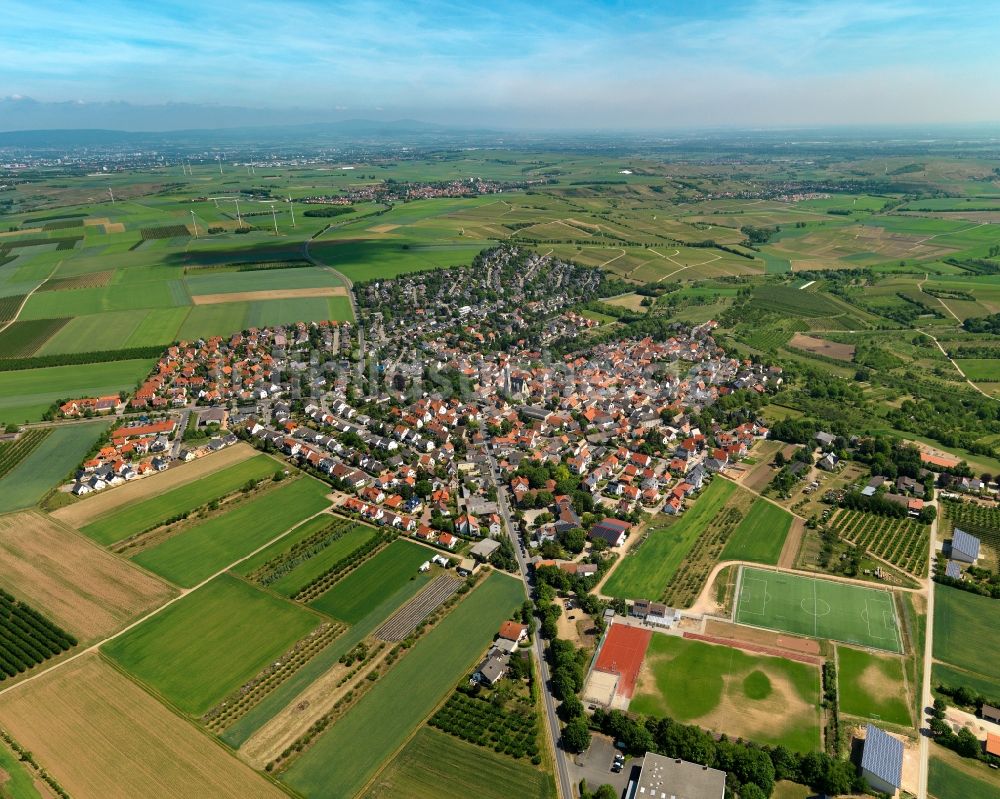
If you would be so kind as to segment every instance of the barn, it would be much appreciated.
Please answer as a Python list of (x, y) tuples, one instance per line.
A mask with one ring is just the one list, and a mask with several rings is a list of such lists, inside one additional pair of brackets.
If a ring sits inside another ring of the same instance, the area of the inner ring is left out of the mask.
[(862, 776), (870, 787), (891, 797), (895, 796), (901, 785), (901, 780), (903, 757), (903, 747), (902, 742), (872, 724), (867, 724), (861, 766)]

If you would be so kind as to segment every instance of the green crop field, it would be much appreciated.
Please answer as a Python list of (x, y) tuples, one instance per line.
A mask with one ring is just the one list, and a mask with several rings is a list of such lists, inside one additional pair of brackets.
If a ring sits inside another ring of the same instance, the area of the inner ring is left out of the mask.
[(513, 797), (528, 799), (550, 799), (556, 795), (552, 776), (535, 767), (483, 749), (432, 728), (420, 729), (411, 741), (391, 761), (372, 786), (364, 795), (365, 799), (391, 799), (405, 796), (409, 799), (509, 799)]
[(934, 628), (933, 655), (936, 659), (988, 678), (997, 675), (997, 665), (1000, 661), (1000, 633), (997, 629), (995, 600), (947, 586), (940, 585), (935, 587)]
[(736, 488), (733, 483), (722, 479), (715, 479), (702, 493), (692, 506), (677, 520), (664, 519), (662, 524), (657, 520), (651, 523), (648, 538), (628, 555), (613, 572), (602, 588), (604, 594), (618, 598), (658, 598), (679, 566), (693, 546), (704, 526), (722, 507)]
[(20, 358), (32, 356), (38, 352), (41, 347), (67, 323), (68, 319), (46, 319), (15, 322), (0, 332), (0, 358)]
[(374, 538), (376, 532), (374, 528), (360, 524), (355, 524), (341, 537), (314, 556), (305, 561), (268, 586), (272, 590), (286, 597), (290, 597), (329, 568)]
[(186, 713), (199, 716), (228, 694), (250, 679), (320, 623), (320, 618), (306, 609), (257, 589), (232, 576), (222, 575), (122, 636), (106, 644), (102, 651), (127, 671)]
[(56, 400), (116, 394), (122, 390), (132, 390), (140, 380), (148, 374), (154, 362), (151, 358), (92, 364), (63, 366), (0, 372), (0, 422), (11, 423), (41, 420), (42, 415)]
[(961, 759), (935, 745), (929, 764), (928, 793), (935, 799), (995, 799), (1000, 791), (1000, 779), (987, 766)]
[(397, 590), (408, 581), (427, 582), (429, 576), (418, 572), (418, 567), (430, 558), (433, 552), (416, 544), (403, 540), (397, 540), (351, 572), (310, 604), (313, 608), (353, 625), (366, 615), (379, 598)]
[(926, 574), (930, 533), (930, 526), (910, 518), (899, 519), (845, 509), (838, 509), (828, 524), (847, 541), (861, 545), (869, 552), (886, 560), (904, 570), (919, 576)]
[(1000, 361), (993, 359), (978, 358), (976, 359), (964, 359), (956, 360), (959, 366), (969, 379), (980, 382), (1000, 382)]
[(898, 653), (903, 652), (893, 595), (888, 591), (793, 574), (742, 566), (739, 581), (735, 622), (743, 624), (818, 638), (825, 638)]
[[(83, 527), (82, 532), (102, 545), (108, 545), (161, 524), (164, 520), (195, 509), (238, 490), (250, 480), (258, 480), (271, 477), (281, 465), (268, 455), (260, 454), (189, 483), (142, 501), (119, 508)], [(145, 479), (155, 481), (156, 476)]]
[(758, 498), (730, 538), (722, 552), (721, 560), (741, 560), (776, 565), (793, 519), (790, 513), (768, 501)]
[(415, 580), (407, 582), (395, 592), (379, 598), (368, 614), (350, 628), (267, 695), (224, 732), (221, 737), (230, 746), (239, 747), (257, 730), (293, 701), (303, 690), (320, 676), (334, 666), (340, 657), (352, 649), (374, 631), (390, 616), (426, 585), (426, 580)]
[(31, 452), (0, 480), (0, 513), (31, 507), (37, 503), (62, 480), (69, 478), (83, 457), (108, 425), (107, 421), (96, 422), (55, 427)]
[(647, 652), (643, 676), (628, 709), (637, 713), (669, 717), (716, 731), (773, 745), (783, 745), (797, 752), (811, 752), (820, 745), (819, 669), (815, 666), (775, 657), (748, 654), (742, 650), (669, 636), (654, 634)]
[(184, 587), (190, 587), (265, 544), (300, 521), (324, 509), (328, 504), (325, 498), (328, 488), (312, 478), (304, 477), (270, 490), (259, 496), (241, 502), (234, 508), (191, 527), (136, 555), (135, 562), (173, 582)]
[(28, 429), (21, 433), (15, 441), (0, 441), (0, 479), (11, 471), (35, 449), (52, 431), (51, 427), (35, 428)]
[(837, 665), (839, 706), (842, 713), (909, 727), (912, 722), (904, 677), (903, 660), (898, 657), (876, 654), (838, 645), (837, 650)]
[(0, 796), (4, 799), (43, 799), (36, 786), (34, 775), (29, 771), (29, 767), (10, 749), (3, 743), (0, 747), (0, 774), (5, 779), (0, 787)]
[(964, 686), (985, 696), (1000, 700), (1000, 678), (992, 678), (976, 675), (969, 672), (940, 663), (934, 662), (932, 669), (932, 686), (935, 690), (939, 685), (954, 689)]
[(294, 762), (280, 779), (306, 797), (353, 797), (408, 738), (413, 730), (452, 689), (488, 646), (499, 626), (525, 598), (522, 582), (494, 572), (440, 622), (420, 639), (401, 660), (364, 695), (354, 707)]

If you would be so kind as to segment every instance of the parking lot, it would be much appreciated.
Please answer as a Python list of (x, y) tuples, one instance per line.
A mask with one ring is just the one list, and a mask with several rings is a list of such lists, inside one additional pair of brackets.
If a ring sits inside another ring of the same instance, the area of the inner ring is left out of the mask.
[(604, 784), (610, 784), (617, 790), (619, 797), (623, 796), (633, 771), (638, 777), (638, 769), (642, 766), (643, 758), (628, 758), (621, 772), (615, 773), (610, 769), (618, 751), (609, 737), (593, 734), (591, 745), (586, 752), (574, 757), (570, 764), (571, 775), (574, 785), (578, 785), (581, 780), (586, 779), (589, 789), (593, 790)]

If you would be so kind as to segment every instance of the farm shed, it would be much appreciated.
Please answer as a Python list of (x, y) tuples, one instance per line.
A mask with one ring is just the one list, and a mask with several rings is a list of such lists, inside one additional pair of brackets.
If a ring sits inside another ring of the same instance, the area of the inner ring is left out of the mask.
[(500, 543), (492, 539), (485, 539), (476, 543), (470, 550), (470, 554), (474, 557), (485, 562), (500, 547)]
[(981, 710), (981, 715), (984, 720), (1000, 724), (1000, 709), (984, 703)]
[(861, 766), (862, 776), (871, 788), (894, 797), (901, 784), (901, 779), (903, 756), (903, 745), (900, 741), (874, 725), (867, 724)]
[(616, 519), (610, 518), (606, 518), (591, 528), (588, 534), (588, 538), (592, 540), (599, 538), (605, 540), (611, 547), (621, 546), (626, 539), (631, 526), (629, 523)]
[(953, 532), (951, 548), (951, 559), (967, 563), (975, 563), (979, 556), (980, 546), (980, 540), (966, 532), (956, 527)]

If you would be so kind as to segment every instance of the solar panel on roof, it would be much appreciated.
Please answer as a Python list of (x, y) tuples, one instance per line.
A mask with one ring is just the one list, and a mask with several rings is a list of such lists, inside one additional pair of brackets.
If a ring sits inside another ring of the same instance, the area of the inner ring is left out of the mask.
[(862, 758), (862, 769), (878, 777), (888, 783), (898, 788), (901, 784), (901, 775), (903, 755), (903, 746), (900, 741), (872, 724), (868, 724)]
[(980, 540), (959, 528), (955, 528), (953, 532), (952, 545), (952, 550), (959, 552), (969, 557), (973, 560), (978, 559), (980, 544)]

